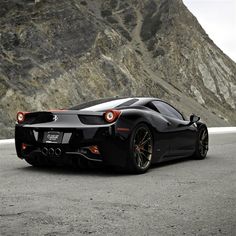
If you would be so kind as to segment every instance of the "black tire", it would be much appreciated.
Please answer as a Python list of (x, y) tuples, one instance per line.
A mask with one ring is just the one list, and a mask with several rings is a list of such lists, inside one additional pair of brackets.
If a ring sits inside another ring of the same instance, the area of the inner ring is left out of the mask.
[(34, 158), (33, 159), (28, 157), (24, 159), (26, 160), (25, 161), (29, 164), (34, 167), (40, 167), (40, 165), (38, 161)]
[(89, 162), (86, 160), (82, 158), (77, 158), (75, 157), (72, 161), (72, 167), (79, 170), (84, 170), (88, 169), (89, 165)]
[(209, 144), (209, 138), (208, 131), (206, 126), (200, 126), (198, 129), (197, 139), (196, 148), (194, 155), (194, 158), (198, 160), (201, 160), (206, 158), (208, 150)]
[(130, 149), (127, 166), (128, 171), (132, 173), (139, 174), (145, 173), (149, 168), (151, 164), (152, 160), (153, 146), (153, 137), (152, 133), (150, 129), (146, 124), (142, 123), (139, 123), (134, 129), (131, 135), (130, 140)]
[(35, 154), (30, 155), (26, 157), (25, 156), (25, 160), (26, 162), (34, 167), (47, 167), (52, 165), (52, 163), (48, 160), (43, 155), (34, 153)]

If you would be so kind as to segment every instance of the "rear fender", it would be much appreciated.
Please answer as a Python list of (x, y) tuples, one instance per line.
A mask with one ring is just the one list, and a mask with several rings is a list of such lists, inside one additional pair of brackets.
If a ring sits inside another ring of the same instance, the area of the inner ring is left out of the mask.
[(156, 123), (154, 117), (148, 113), (142, 111), (124, 110), (121, 115), (112, 128), (112, 132), (114, 135), (103, 143), (100, 148), (101, 148), (101, 152), (104, 157), (107, 164), (119, 166), (125, 166), (130, 153), (130, 137), (134, 129), (138, 124), (143, 123), (149, 126), (153, 136), (154, 144), (153, 162), (155, 162), (159, 159), (157, 150), (158, 148), (156, 140), (159, 140), (158, 133), (158, 128), (152, 125)]
[(120, 135), (125, 138), (129, 138), (129, 137), (136, 126), (141, 123), (144, 123), (148, 125), (153, 133), (157, 133), (162, 131), (161, 130), (166, 126), (167, 121), (162, 118), (162, 117), (157, 115), (157, 116), (150, 111), (149, 110), (141, 111), (133, 109), (132, 110), (128, 110), (122, 111), (121, 115), (115, 124), (116, 133)]

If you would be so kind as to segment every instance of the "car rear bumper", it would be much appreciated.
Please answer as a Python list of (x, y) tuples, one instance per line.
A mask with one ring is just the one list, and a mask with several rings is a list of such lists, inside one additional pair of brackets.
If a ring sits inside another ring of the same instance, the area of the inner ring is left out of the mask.
[[(52, 128), (32, 127), (15, 124), (15, 143), (17, 155), (19, 158), (24, 159), (29, 158), (35, 154), (40, 155), (44, 158), (48, 158), (54, 160), (77, 158), (82, 158), (91, 161), (102, 162), (109, 165), (123, 166), (125, 165), (128, 151), (127, 141), (128, 135), (124, 136), (122, 133), (116, 132), (116, 125), (96, 127), (80, 128), (64, 128), (56, 127)], [(45, 132), (49, 131), (57, 131), (62, 133), (62, 138), (60, 143), (48, 143), (44, 141)], [(97, 146), (100, 153), (93, 154), (88, 147)]]

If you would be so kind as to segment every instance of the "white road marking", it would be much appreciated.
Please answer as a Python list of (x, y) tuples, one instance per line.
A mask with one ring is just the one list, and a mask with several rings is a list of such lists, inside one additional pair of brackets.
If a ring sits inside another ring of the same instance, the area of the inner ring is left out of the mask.
[(15, 143), (15, 140), (13, 139), (2, 139), (4, 140), (0, 140), (0, 145), (8, 144), (12, 144)]
[[(236, 127), (212, 127), (208, 128), (209, 135), (210, 134), (215, 134), (230, 133), (236, 133)], [(15, 143), (15, 140), (13, 139), (4, 139), (0, 140), (0, 145), (8, 144), (12, 144)]]
[(208, 132), (211, 134), (215, 134), (230, 133), (236, 133), (236, 127), (210, 127), (209, 129), (208, 127)]

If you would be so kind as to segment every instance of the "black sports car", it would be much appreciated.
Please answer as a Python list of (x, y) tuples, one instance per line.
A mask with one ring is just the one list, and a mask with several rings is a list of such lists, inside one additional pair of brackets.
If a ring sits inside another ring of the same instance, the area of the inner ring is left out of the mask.
[(205, 159), (208, 149), (208, 133), (207, 126), (203, 123), (199, 122), (200, 118), (195, 115), (191, 115), (189, 120), (186, 120), (180, 112), (168, 103), (157, 98), (137, 97), (127, 98), (112, 98), (93, 101), (86, 103), (64, 110), (55, 110), (35, 112), (17, 112), (17, 123), (15, 127), (15, 142), (17, 154), (21, 159), (25, 159), (28, 163), (34, 166), (40, 166), (49, 165), (57, 163), (65, 163), (80, 164), (86, 161), (97, 162), (102, 162), (106, 165), (124, 168), (134, 173), (144, 173), (149, 168), (151, 163), (155, 163), (178, 158), (193, 156), (198, 159)]

